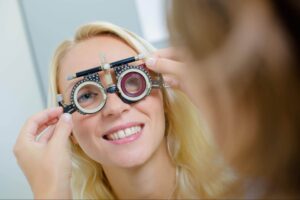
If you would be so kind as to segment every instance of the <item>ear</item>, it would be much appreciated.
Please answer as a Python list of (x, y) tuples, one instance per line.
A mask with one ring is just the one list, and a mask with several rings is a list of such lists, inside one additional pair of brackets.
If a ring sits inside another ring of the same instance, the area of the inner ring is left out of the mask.
[(73, 143), (73, 144), (77, 145), (78, 143), (78, 142), (74, 135), (73, 136), (73, 132), (70, 136), (71, 140)]

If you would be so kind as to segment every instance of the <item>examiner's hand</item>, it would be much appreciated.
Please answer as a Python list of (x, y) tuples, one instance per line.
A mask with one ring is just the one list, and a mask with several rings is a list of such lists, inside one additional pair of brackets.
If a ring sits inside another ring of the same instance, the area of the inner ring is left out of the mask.
[(199, 85), (196, 81), (199, 77), (194, 77), (198, 74), (193, 72), (191, 67), (187, 67), (185, 62), (182, 61), (178, 55), (176, 55), (174, 48), (168, 48), (166, 49), (162, 49), (157, 51), (150, 57), (146, 59), (146, 64), (148, 68), (155, 72), (160, 73), (163, 75), (164, 80), (166, 84), (173, 88), (179, 89), (187, 95), (196, 107), (200, 108), (198, 103), (199, 95), (198, 93), (199, 89)]
[(176, 88), (181, 90), (185, 92), (186, 88), (185, 89), (184, 81), (187, 77), (185, 75), (184, 70), (187, 70), (186, 69), (183, 62), (175, 55), (174, 49), (170, 48), (165, 48), (167, 49), (162, 49), (158, 50), (150, 57), (146, 59), (146, 63), (147, 67), (153, 71), (157, 72), (162, 74), (164, 79), (165, 83), (173, 88)]
[[(70, 114), (62, 114), (62, 108), (57, 107), (45, 110), (29, 118), (21, 130), (14, 148), (14, 153), (20, 166), (28, 180), (35, 197), (39, 199), (42, 198), (58, 198), (60, 199), (71, 198), (70, 180), (71, 176), (71, 157), (68, 145), (68, 141), (72, 128), (72, 119)], [(37, 142), (36, 137), (43, 131), (43, 135)]]

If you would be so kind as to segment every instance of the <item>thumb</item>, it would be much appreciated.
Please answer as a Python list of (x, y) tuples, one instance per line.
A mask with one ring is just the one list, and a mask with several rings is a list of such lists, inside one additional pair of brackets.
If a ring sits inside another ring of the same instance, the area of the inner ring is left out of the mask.
[(55, 145), (65, 145), (67, 142), (72, 130), (73, 126), (72, 119), (72, 115), (68, 113), (65, 113), (61, 115), (59, 120), (56, 126), (51, 140), (50, 143), (51, 145), (51, 143)]

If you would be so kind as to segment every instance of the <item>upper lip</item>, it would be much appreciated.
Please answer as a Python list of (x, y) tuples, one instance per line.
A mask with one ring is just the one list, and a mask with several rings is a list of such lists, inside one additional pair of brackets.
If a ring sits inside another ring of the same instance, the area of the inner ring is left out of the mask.
[(144, 124), (140, 122), (129, 122), (131, 123), (126, 123), (121, 125), (115, 126), (108, 130), (103, 133), (102, 136), (103, 137), (112, 133), (114, 133), (120, 130), (123, 130), (130, 127), (137, 126), (143, 126)]

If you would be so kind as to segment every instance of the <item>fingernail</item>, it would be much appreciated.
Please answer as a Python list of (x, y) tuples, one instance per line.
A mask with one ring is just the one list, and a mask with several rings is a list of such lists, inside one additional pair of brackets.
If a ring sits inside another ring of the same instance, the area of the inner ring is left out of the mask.
[(156, 65), (157, 58), (151, 57), (150, 57), (146, 59), (146, 65), (150, 67), (154, 67), (155, 63)]
[(61, 118), (63, 119), (61, 120), (65, 120), (64, 121), (69, 123), (70, 122), (72, 121), (72, 115), (68, 113), (63, 113), (65, 114), (62, 114)]

